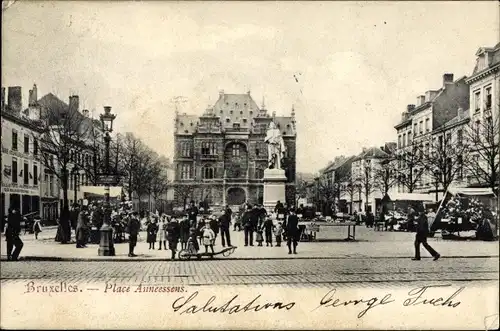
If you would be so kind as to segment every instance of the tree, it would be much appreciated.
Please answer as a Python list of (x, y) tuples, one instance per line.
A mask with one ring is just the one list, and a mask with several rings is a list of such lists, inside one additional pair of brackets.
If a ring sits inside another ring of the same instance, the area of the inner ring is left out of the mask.
[(299, 176), (298, 175), (295, 182), (296, 184), (296, 198), (295, 205), (298, 206), (299, 200), (307, 197), (307, 189), (308, 183)]
[(154, 199), (156, 205), (158, 200), (167, 193), (167, 191), (170, 185), (170, 181), (168, 178), (167, 170), (170, 166), (169, 160), (164, 157), (159, 157), (156, 161), (153, 166), (152, 177), (152, 181), (150, 185), (150, 190), (151, 194)]
[(374, 181), (374, 188), (378, 189), (384, 197), (388, 193), (390, 189), (396, 185), (397, 181), (397, 177), (395, 174), (394, 160), (390, 158), (380, 161), (380, 166), (374, 169), (373, 173)]
[(68, 182), (71, 170), (75, 167), (79, 169), (88, 169), (86, 154), (94, 153), (93, 147), (94, 137), (93, 122), (75, 109), (70, 109), (63, 103), (55, 101), (44, 105), (46, 125), (47, 124), (39, 142), (40, 147), (39, 160), (42, 163), (46, 170), (55, 175), (59, 181), (63, 194), (63, 203), (57, 236), (56, 240), (62, 243), (69, 243), (71, 236), (71, 230), (69, 216), (68, 193)]
[(358, 184), (354, 178), (353, 177), (351, 173), (347, 173), (344, 179), (339, 187), (340, 191), (340, 194), (345, 193), (349, 197), (350, 203), (350, 210), (352, 214), (354, 197), (355, 195), (357, 190)]
[(417, 185), (421, 180), (424, 174), (425, 170), (423, 166), (423, 149), (416, 141), (412, 141), (410, 145), (403, 148), (396, 152), (395, 157), (395, 161), (398, 165), (394, 168), (395, 172), (395, 177), (398, 182), (407, 189), (409, 193), (413, 193)]
[(500, 132), (500, 116), (487, 116), (483, 121), (479, 120), (475, 122), (471, 122), (466, 130), (466, 138), (470, 143), (471, 147), (469, 160), (465, 164), (468, 173), (478, 184), (484, 184), (493, 189), (498, 185), (500, 169), (500, 152), (499, 148)]
[(327, 209), (327, 213), (324, 214), (329, 214), (330, 212), (331, 207), (334, 202), (335, 195), (336, 191), (335, 185), (332, 181), (328, 180), (324, 180), (320, 179), (318, 183), (318, 194), (319, 192), (320, 201), (323, 201), (324, 203), (323, 207), (323, 211), (325, 211), (325, 205)]
[(453, 181), (463, 178), (464, 171), (464, 164), (468, 162), (468, 158), (469, 146), (468, 142), (464, 140), (461, 132), (462, 128), (458, 127), (454, 127), (440, 132), (429, 138), (430, 151), (426, 151), (423, 160), (423, 165), (436, 185), (440, 184), (445, 191)]

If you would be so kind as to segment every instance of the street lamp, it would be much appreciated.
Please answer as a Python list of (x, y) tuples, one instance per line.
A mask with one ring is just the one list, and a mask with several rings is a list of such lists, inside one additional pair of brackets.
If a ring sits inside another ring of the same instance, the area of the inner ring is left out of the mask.
[(435, 198), (436, 202), (439, 201), (438, 189), (439, 187), (439, 179), (441, 176), (441, 172), (439, 168), (439, 167), (436, 166), (433, 170), (435, 182)]
[(77, 197), (78, 181), (79, 169), (77, 165), (74, 165), (72, 169), (73, 178), (74, 184), (74, 204), (78, 203), (77, 202)]
[(105, 185), (105, 193), (104, 216), (103, 224), (100, 230), (100, 243), (98, 251), (98, 256), (115, 256), (115, 252), (113, 240), (113, 236), (111, 224), (110, 192), (110, 186), (111, 182), (110, 177), (113, 177), (110, 171), (110, 165), (109, 152), (111, 139), (110, 134), (113, 128), (113, 122), (117, 115), (111, 113), (111, 107), (105, 105), (104, 110), (104, 114), (100, 114), (100, 118), (105, 135), (104, 134), (105, 150), (105, 165), (103, 177), (106, 178), (101, 180)]

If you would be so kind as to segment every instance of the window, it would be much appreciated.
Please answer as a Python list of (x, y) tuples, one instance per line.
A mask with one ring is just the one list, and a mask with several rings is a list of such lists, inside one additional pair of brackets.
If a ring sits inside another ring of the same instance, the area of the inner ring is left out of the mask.
[(239, 155), (240, 157), (240, 148), (239, 144), (233, 144), (232, 147), (232, 156), (238, 157)]
[(202, 175), (204, 179), (213, 179), (215, 176), (215, 172), (213, 167), (209, 166), (204, 166), (202, 170)]
[(463, 142), (463, 131), (464, 130), (460, 129), (458, 130), (457, 131), (457, 145), (461, 146)]
[(45, 195), (49, 195), (50, 190), (49, 189), (49, 185), (50, 185), (49, 181), (49, 177), (47, 173), (46, 175), (45, 173), (44, 178)]
[(24, 178), (24, 184), (27, 185), (29, 184), (29, 165), (27, 162), (25, 163), (24, 164), (23, 176)]
[(239, 129), (240, 127), (240, 123), (233, 123), (233, 128), (235, 129)]
[(18, 149), (18, 136), (17, 131), (13, 129), (12, 132), (12, 150), (17, 151)]
[(492, 101), (491, 86), (485, 88), (485, 109), (491, 109)]
[(462, 179), (463, 177), (463, 159), (462, 155), (458, 155), (457, 158), (458, 173), (457, 174), (458, 179)]
[(402, 136), (400, 135), (398, 135), (398, 148), (401, 148), (402, 146)]
[(422, 134), (423, 132), (423, 121), (422, 119), (419, 123), (419, 133)]
[(404, 132), (403, 137), (403, 146), (401, 147), (405, 147), (406, 141), (406, 135)]
[(12, 183), (18, 183), (18, 170), (17, 159), (13, 158), (12, 161)]
[(24, 152), (25, 154), (29, 154), (29, 142), (30, 140), (28, 135), (26, 133), (24, 136)]
[(427, 118), (425, 120), (425, 130), (426, 132), (430, 132), (430, 120), (431, 119)]
[(439, 136), (438, 139), (438, 147), (441, 151), (443, 148), (443, 136)]
[(260, 152), (260, 150), (261, 149), (257, 148), (255, 150), (255, 155), (258, 156), (259, 156)]
[(418, 126), (417, 122), (416, 124), (415, 122), (414, 125), (413, 131), (414, 135), (417, 135), (418, 129), (417, 125)]
[(424, 155), (425, 157), (429, 156), (430, 151), (430, 147), (429, 143), (426, 143), (425, 146)]
[(189, 143), (182, 143), (181, 146), (181, 156), (184, 157), (189, 157), (191, 155), (190, 151), (190, 147)]
[(34, 155), (38, 155), (38, 140), (35, 138), (33, 141), (33, 153)]
[(191, 166), (188, 164), (183, 164), (181, 170), (181, 179), (189, 179), (191, 176)]
[(475, 124), (476, 135), (477, 134), (481, 133), (480, 132), (480, 124), (481, 124), (480, 120), (477, 120)]
[(478, 91), (474, 93), (474, 102), (475, 112), (479, 112), (480, 110), (480, 91)]
[(407, 145), (409, 146), (411, 143), (411, 133), (408, 133), (407, 138)]
[(33, 165), (33, 185), (37, 186), (38, 184), (38, 167), (37, 165)]

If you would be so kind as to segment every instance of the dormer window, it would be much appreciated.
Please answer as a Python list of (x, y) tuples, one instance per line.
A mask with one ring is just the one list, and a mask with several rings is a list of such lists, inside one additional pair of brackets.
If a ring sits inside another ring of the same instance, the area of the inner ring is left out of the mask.
[(193, 123), (191, 121), (190, 125), (193, 126)]
[(181, 122), (180, 125), (181, 127), (184, 126), (183, 122)]
[(238, 129), (240, 128), (240, 124), (238, 123), (233, 123), (233, 128)]
[(290, 124), (287, 124), (287, 128), (290, 128), (291, 127)]
[(223, 110), (220, 110), (220, 114), (224, 113), (223, 112)]
[(252, 115), (253, 113), (252, 109), (251, 111), (250, 109), (249, 114)]
[(240, 111), (240, 114), (243, 114), (243, 111)]
[(231, 109), (230, 114), (233, 114), (233, 110), (232, 111)]
[(184, 133), (188, 134), (190, 132), (187, 130), (185, 130)]
[(241, 119), (243, 120), (243, 123), (247, 123), (247, 119), (245, 118)]
[(226, 118), (226, 123), (229, 123), (230, 121), (230, 119), (228, 118)]
[(244, 103), (245, 108), (247, 105), (247, 103)]

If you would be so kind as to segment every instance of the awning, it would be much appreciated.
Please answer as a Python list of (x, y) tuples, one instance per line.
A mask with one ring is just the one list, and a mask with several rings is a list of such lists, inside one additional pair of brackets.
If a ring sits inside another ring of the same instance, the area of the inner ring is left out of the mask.
[(464, 196), (493, 196), (495, 195), (492, 189), (490, 188), (449, 188), (448, 191), (449, 192), (453, 195)]
[(391, 201), (434, 201), (434, 199), (431, 194), (419, 193), (393, 193), (389, 195), (388, 196)]
[[(80, 190), (84, 193), (82, 194), (88, 193), (92, 195), (104, 196), (105, 192), (105, 188), (102, 186), (82, 186)], [(110, 187), (110, 197), (120, 197), (121, 199), (122, 191), (122, 187)]]

